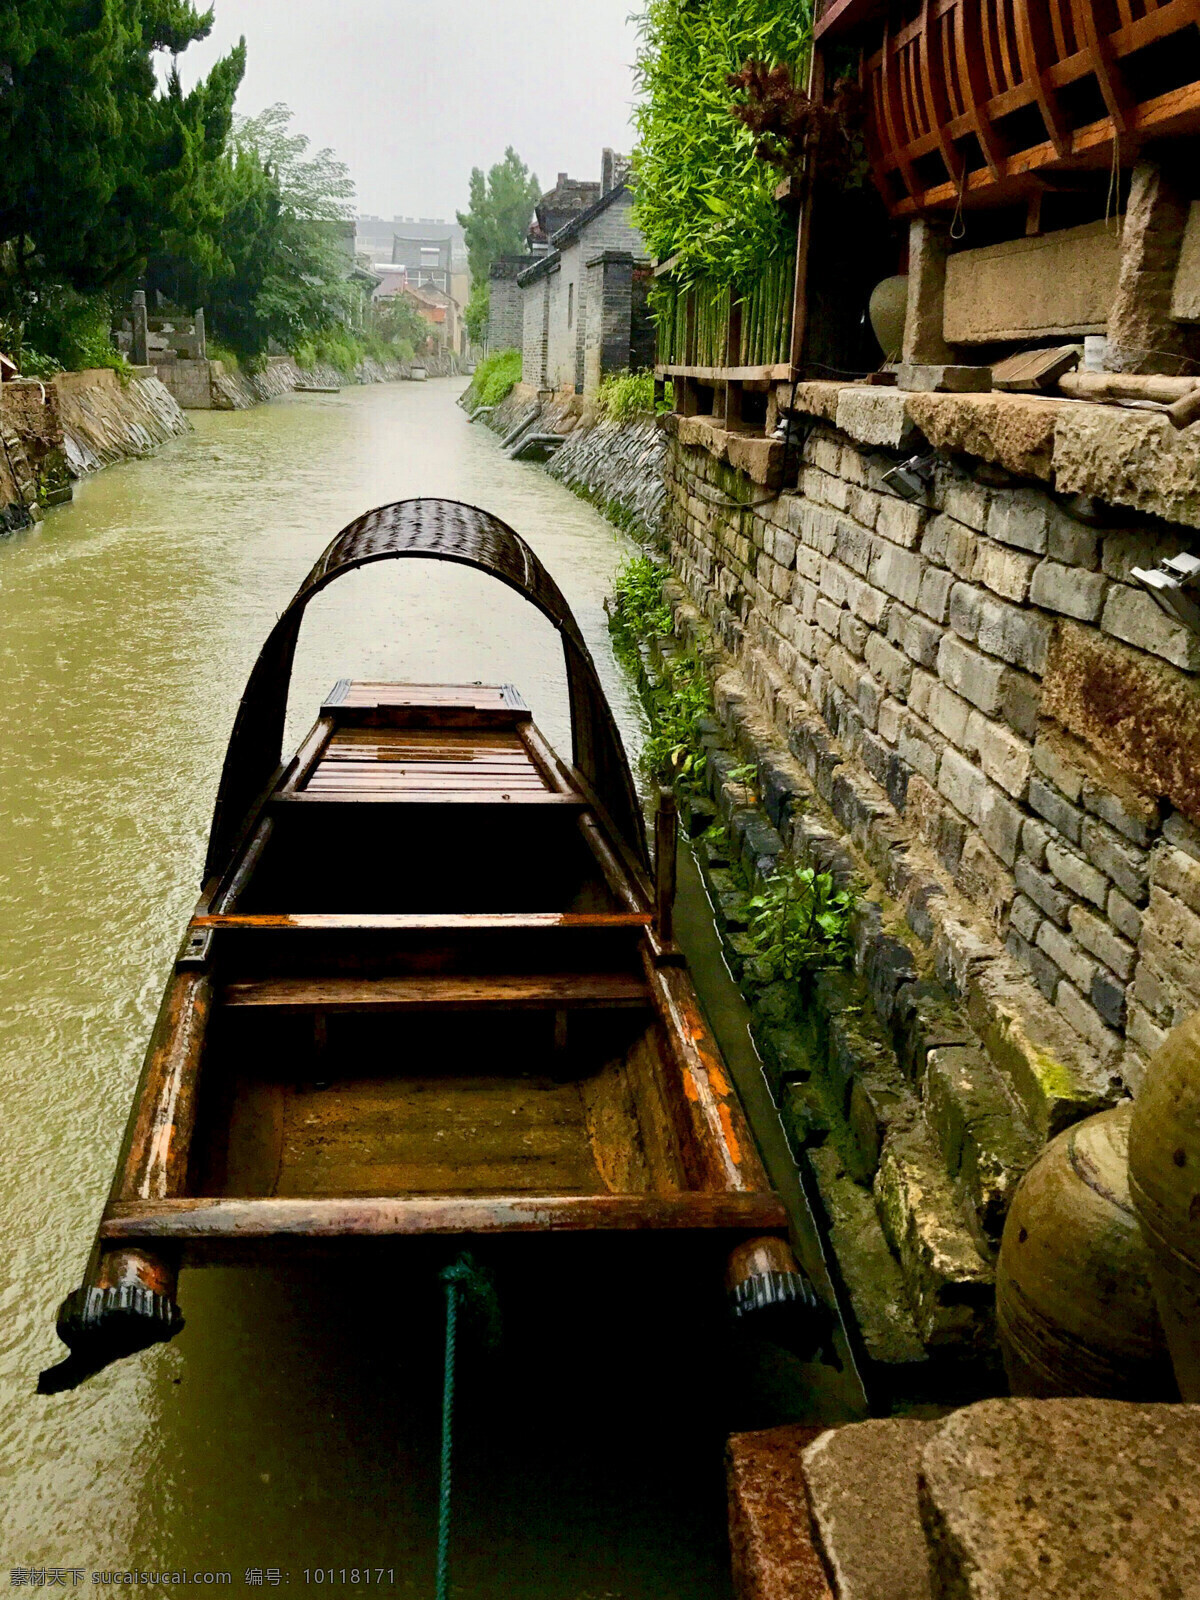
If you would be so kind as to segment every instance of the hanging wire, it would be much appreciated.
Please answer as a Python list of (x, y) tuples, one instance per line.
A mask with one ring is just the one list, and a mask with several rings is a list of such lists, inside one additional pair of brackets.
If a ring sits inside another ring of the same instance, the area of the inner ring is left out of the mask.
[(949, 231), (949, 237), (956, 242), (966, 237), (966, 231), (963, 208), (968, 171), (965, 156), (963, 161), (956, 207)]

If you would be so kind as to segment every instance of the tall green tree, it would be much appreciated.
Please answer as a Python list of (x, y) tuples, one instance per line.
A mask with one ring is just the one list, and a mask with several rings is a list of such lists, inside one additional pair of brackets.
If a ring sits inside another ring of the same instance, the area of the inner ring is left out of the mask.
[(0, 297), (4, 314), (21, 319), (41, 285), (52, 284), (91, 294), (138, 273), (146, 257), (169, 237), (201, 237), (214, 222), (205, 171), (221, 159), (231, 125), (233, 100), (244, 69), (244, 42), (226, 56), (186, 94), (174, 65), (160, 84), (155, 58), (165, 52), (174, 57), (210, 32), (213, 13), (199, 11), (187, 0), (23, 0), (0, 8)]
[(457, 220), (464, 230), (473, 289), (467, 312), (468, 328), (473, 341), (481, 337), (488, 315), (488, 277), (491, 264), (502, 255), (523, 253), (530, 220), (541, 191), (536, 175), (532, 174), (512, 146), (507, 147), (503, 160), (493, 165), (486, 175), (480, 167), (471, 170), (468, 211), (457, 213)]

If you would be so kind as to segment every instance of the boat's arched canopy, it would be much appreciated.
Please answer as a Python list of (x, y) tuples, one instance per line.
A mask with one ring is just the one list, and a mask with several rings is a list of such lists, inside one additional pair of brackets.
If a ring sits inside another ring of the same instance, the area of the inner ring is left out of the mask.
[(290, 679), (301, 625), (308, 603), (336, 577), (375, 561), (404, 556), (454, 561), (489, 573), (529, 599), (559, 631), (564, 647), (572, 725), (574, 763), (640, 861), (646, 863), (647, 852), (641, 811), (622, 743), (589, 652), (567, 602), (534, 552), (518, 534), (490, 513), (462, 503), (436, 499), (414, 499), (388, 505), (365, 514), (343, 530), (319, 557), (265, 643), (242, 696), (223, 770), (207, 857), (208, 876), (227, 869), (249, 814), (273, 782), (281, 764)]

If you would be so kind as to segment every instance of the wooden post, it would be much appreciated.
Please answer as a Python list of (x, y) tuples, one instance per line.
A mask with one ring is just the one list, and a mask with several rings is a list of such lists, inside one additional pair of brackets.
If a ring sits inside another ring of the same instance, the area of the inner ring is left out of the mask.
[(676, 796), (671, 788), (663, 787), (660, 791), (655, 823), (655, 866), (656, 922), (660, 940), (664, 945), (673, 942), (673, 910), (677, 880), (678, 813)]
[[(815, 176), (812, 156), (813, 144), (811, 137), (803, 178), (803, 192), (797, 238), (789, 359), (793, 377), (798, 376), (803, 356), (807, 319), (807, 277), (813, 223)], [(812, 100), (823, 99), (825, 90), (824, 58), (820, 47), (813, 47), (807, 92)]]

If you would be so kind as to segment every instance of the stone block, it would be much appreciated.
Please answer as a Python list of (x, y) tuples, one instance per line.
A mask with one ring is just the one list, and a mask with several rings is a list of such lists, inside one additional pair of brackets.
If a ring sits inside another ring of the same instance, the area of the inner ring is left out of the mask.
[(947, 259), (944, 334), (950, 345), (1035, 340), (1049, 336), (1068, 335), (1106, 324), (1121, 261), (1120, 236), (1101, 220), (1079, 226), (958, 252)]
[(1031, 742), (1037, 734), (1041, 706), (1042, 688), (1040, 679), (1010, 667), (1003, 676), (1001, 690), (1000, 716), (1012, 730)]
[(1047, 560), (1039, 565), (1033, 575), (1028, 597), (1037, 606), (1087, 622), (1095, 622), (1100, 614), (1109, 581), (1101, 574)]
[(947, 516), (957, 522), (981, 532), (987, 527), (992, 497), (987, 488), (955, 472), (939, 473), (938, 487), (941, 504)]
[(1186, 851), (1166, 843), (1153, 853), (1153, 880), (1155, 885), (1180, 899), (1193, 912), (1200, 916), (1200, 860)]
[(977, 819), (986, 782), (983, 772), (954, 748), (945, 750), (938, 772), (937, 786), (940, 793), (964, 816), (973, 822)]
[(882, 541), (877, 541), (869, 573), (871, 584), (915, 610), (919, 595), (921, 578), (926, 566), (920, 554)]
[(1023, 818), (1021, 830), (1021, 847), (1030, 860), (1041, 870), (1046, 866), (1045, 852), (1048, 844), (1053, 835), (1050, 829), (1043, 823), (1032, 817)]
[(1075, 941), (1052, 922), (1048, 920), (1042, 922), (1035, 943), (1076, 986), (1080, 991), (1087, 993), (1097, 972), (1096, 962), (1083, 952)]
[(1052, 1003), (1063, 975), (1060, 969), (1040, 948), (1026, 940), (1011, 924), (1005, 938), (1005, 950), (1023, 967), (1029, 971), (1045, 999)]
[(839, 617), (838, 635), (841, 642), (856, 658), (863, 659), (869, 639), (875, 638), (866, 624), (848, 612), (843, 611)]
[(1122, 1052), (1123, 1042), (1120, 1036), (1104, 1023), (1094, 1006), (1075, 987), (1069, 979), (1064, 978), (1057, 991), (1055, 999), (1056, 1008), (1074, 1030), (1096, 1053), (1101, 1062), (1106, 1065), (1115, 1064)]
[(1039, 731), (1035, 744), (1033, 758), (1035, 768), (1069, 800), (1073, 803), (1080, 801), (1084, 780), (1086, 754), (1081, 744), (1047, 722)]
[(936, 1422), (906, 1418), (878, 1418), (827, 1431), (804, 1451), (803, 1465), (813, 1523), (839, 1600), (930, 1600), (929, 1558), (920, 1516), (917, 1486), (922, 1452), (937, 1431)]
[(1005, 1089), (999, 1074), (979, 1047), (951, 1047), (934, 1050), (929, 1057), (923, 1092), (925, 1117), (940, 1146), (949, 1176), (957, 1180), (970, 1200), (985, 1234), (997, 1240), (1015, 1188), (1042, 1148)]
[(1027, 977), (1005, 960), (978, 964), (969, 975), (967, 989), (967, 1015), (990, 1058), (1012, 1090), (1034, 1132), (1043, 1138), (1050, 1137), (1084, 1116), (1105, 1108), (1116, 1095), (1113, 1083), (1092, 1052), (1082, 1046), (1078, 1036), (1037, 992), (1030, 989)]
[(1200, 637), (1184, 625), (1168, 617), (1146, 591), (1114, 583), (1110, 588), (1104, 607), (1101, 622), (1103, 631), (1162, 658), (1188, 672), (1200, 672)]
[[(1028, 800), (1031, 808), (1048, 822), (1056, 831), (1075, 844), (1081, 843), (1084, 817), (1082, 813), (1061, 795), (1055, 787), (1035, 776), (1029, 781)], [(1034, 758), (1035, 765), (1037, 758), (1035, 747)]]
[(1111, 973), (1100, 968), (1093, 976), (1088, 993), (1088, 998), (1102, 1020), (1112, 1029), (1123, 1030), (1126, 1019), (1126, 988), (1115, 979)]
[(992, 1338), (993, 1271), (983, 1259), (961, 1216), (936, 1143), (923, 1124), (889, 1134), (875, 1182), (876, 1202), (886, 1236), (898, 1256), (919, 1336), (932, 1348), (980, 1351)]
[(802, 1423), (772, 1429), (731, 1435), (727, 1445), (726, 1463), (732, 1572), (737, 1600), (832, 1600), (823, 1564), (810, 1535), (810, 1518), (802, 1465), (802, 1451), (821, 1435), (822, 1429)]
[(1034, 902), (1024, 895), (1018, 895), (1011, 910), (1010, 923), (1019, 932), (1023, 939), (1031, 943), (1035, 942), (1037, 930), (1042, 920), (1042, 912)]
[(938, 676), (951, 688), (989, 716), (995, 715), (1001, 707), (1004, 669), (1001, 663), (981, 653), (949, 633), (943, 638), (938, 655)]
[(978, 635), (982, 611), (982, 591), (964, 582), (958, 582), (951, 590), (949, 610), (949, 623), (952, 629), (963, 638), (974, 641)]
[(1031, 597), (1031, 582), (1035, 573), (1039, 569), (1036, 557), (990, 541), (981, 541), (975, 567), (973, 579), (1005, 599), (1021, 604)]
[(1178, 554), (1187, 537), (1176, 529), (1145, 526), (1131, 529), (1106, 532), (1103, 539), (1101, 567), (1107, 577), (1128, 584), (1135, 582), (1132, 575), (1134, 567), (1153, 568), (1163, 560)]
[(1031, 673), (1041, 675), (1044, 669), (1054, 626), (1050, 619), (1030, 610), (1024, 610), (985, 595), (980, 602), (977, 641), (981, 649)]
[(1070, 566), (1094, 571), (1100, 564), (1100, 536), (1096, 529), (1076, 519), (1060, 508), (1050, 506), (1050, 527), (1047, 553), (1052, 560)]
[(1168, 843), (1190, 855), (1196, 860), (1200, 860), (1200, 829), (1178, 813), (1172, 813), (1163, 822), (1163, 834)]
[(988, 847), (980, 834), (968, 834), (954, 881), (967, 899), (982, 910), (993, 925), (998, 928), (1002, 925), (1014, 896), (1015, 890), (1011, 873)]
[(1115, 888), (1110, 893), (1107, 908), (1108, 919), (1124, 938), (1136, 944), (1141, 935), (1142, 923), (1142, 916), (1136, 907)]
[(1149, 872), (1149, 855), (1120, 836), (1117, 832), (1098, 820), (1090, 817), (1083, 822), (1082, 846), (1090, 862), (1103, 872), (1134, 904), (1143, 904), (1148, 896)]
[(920, 541), (927, 513), (918, 503), (904, 500), (895, 495), (884, 495), (879, 506), (875, 529), (881, 536), (907, 549), (915, 548)]
[(941, 985), (928, 979), (904, 983), (897, 992), (893, 1013), (893, 1024), (899, 1043), (899, 1061), (904, 1074), (911, 1082), (922, 1082), (930, 1052), (937, 1049), (972, 1046), (977, 1043), (960, 1008)]
[(1042, 397), (997, 393), (957, 397), (910, 394), (909, 413), (932, 447), (994, 463), (1021, 477), (1047, 479), (1051, 477), (1056, 414), (1067, 406)]
[[(1075, 905), (1068, 914), (1069, 925), (1078, 943), (1124, 981), (1128, 981), (1132, 976), (1136, 957), (1135, 947), (1115, 932), (1104, 919), (1082, 906)], [(1082, 990), (1090, 986), (1090, 979), (1088, 984), (1077, 984)]]
[(982, 767), (987, 776), (1014, 798), (1023, 798), (1029, 779), (1031, 764), (1031, 749), (1029, 744), (1012, 733), (1002, 724), (979, 718), (972, 724)]
[(1049, 540), (1051, 505), (1045, 496), (1033, 490), (1014, 489), (998, 493), (992, 500), (986, 526), (988, 537), (1035, 554), (1046, 553)]
[(1035, 867), (1027, 856), (1019, 855), (1014, 865), (1014, 879), (1017, 890), (1027, 896), (1048, 916), (1063, 927), (1067, 925), (1069, 909), (1073, 902), (1071, 896), (1062, 891), (1053, 877)]
[(1103, 873), (1082, 857), (1067, 849), (1055, 841), (1051, 841), (1047, 847), (1047, 864), (1057, 880), (1074, 894), (1101, 908), (1105, 908), (1109, 887), (1108, 881)]
[(1200, 1521), (1200, 1406), (1135, 1405), (1118, 1401), (996, 1399), (965, 1407), (943, 1422), (925, 1448), (919, 1475), (921, 1514), (929, 1545), (934, 1594), (941, 1600), (1139, 1600), (1184, 1599), (1200, 1592), (1200, 1547), (1194, 1532)]
[(954, 583), (954, 573), (929, 565), (922, 575), (918, 593), (917, 609), (936, 623), (945, 624), (948, 619), (950, 596)]
[(916, 430), (908, 412), (905, 395), (898, 390), (879, 387), (849, 386), (840, 389), (837, 399), (836, 426), (840, 431), (859, 443), (890, 449), (902, 448), (915, 441)]
[(900, 1268), (888, 1245), (870, 1191), (851, 1179), (836, 1149), (829, 1144), (809, 1151), (806, 1158), (815, 1183), (828, 1234), (830, 1248), (849, 1303), (855, 1330), (869, 1359), (887, 1370), (920, 1367), (927, 1359), (907, 1299)]
[(872, 673), (885, 684), (890, 693), (902, 699), (906, 696), (911, 682), (913, 667), (910, 659), (883, 639), (876, 633), (872, 633), (865, 643), (865, 661)]
[(1103, 406), (1075, 405), (1058, 416), (1054, 438), (1053, 465), (1056, 486), (1061, 492), (1086, 494), (1175, 523), (1200, 527), (1200, 440), (1193, 429), (1176, 430), (1166, 417)]

